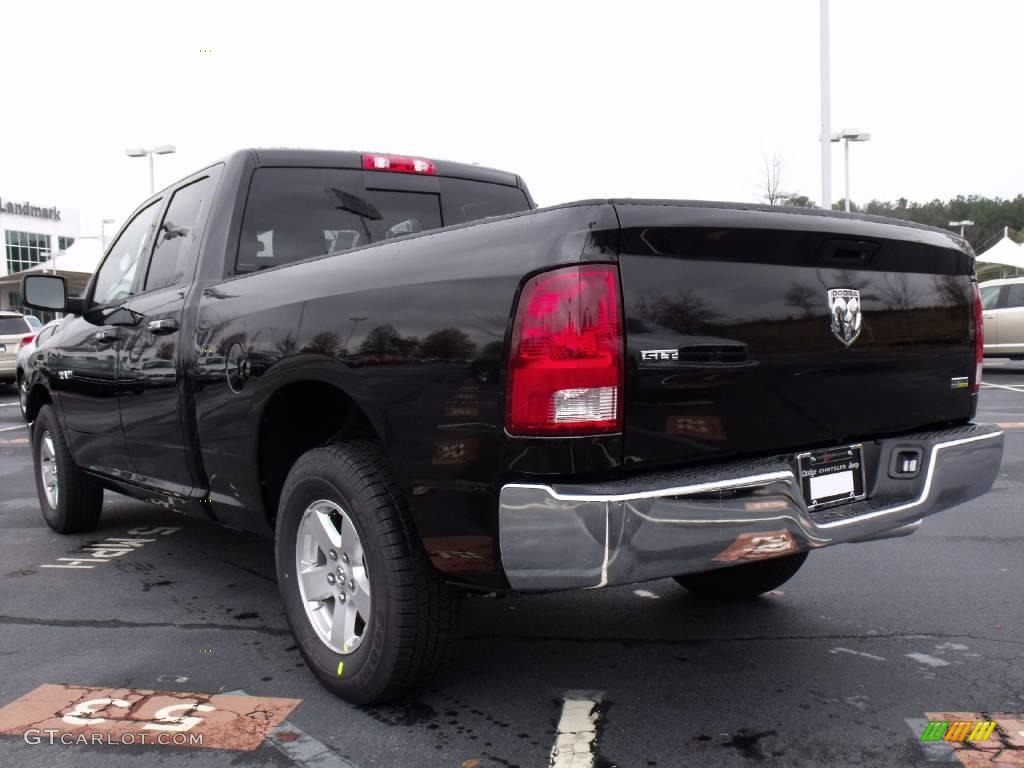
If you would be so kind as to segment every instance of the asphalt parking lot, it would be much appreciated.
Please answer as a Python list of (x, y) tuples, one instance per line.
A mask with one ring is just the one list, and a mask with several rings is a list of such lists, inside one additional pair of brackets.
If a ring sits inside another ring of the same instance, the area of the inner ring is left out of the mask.
[[(0, 708), (48, 684), (57, 700), (81, 687), (177, 692), (196, 715), (228, 706), (227, 694), (290, 700), (239, 705), (241, 734), (222, 728), (203, 748), (133, 743), (28, 743), (22, 735), (0, 735), (0, 766), (243, 766), (543, 768), (574, 707), (583, 706), (595, 732), (594, 766), (778, 766), (959, 764), (948, 745), (920, 743), (930, 713), (959, 713), (998, 722), (1002, 736), (1024, 750), (1024, 520), (1024, 364), (999, 361), (987, 366), (979, 420), (1006, 426), (1006, 455), (996, 488), (983, 498), (933, 518), (910, 538), (839, 547), (813, 554), (798, 577), (770, 595), (749, 603), (722, 604), (694, 599), (670, 581), (590, 592), (467, 601), (455, 663), (442, 678), (398, 706), (355, 708), (327, 694), (307, 671), (289, 635), (275, 587), (271, 543), (108, 493), (99, 530), (66, 538), (49, 531), (38, 510), (30, 456), (13, 386), (0, 391)], [(1022, 751), (1002, 753), (1007, 765), (1024, 765)], [(98, 705), (79, 713), (84, 720), (104, 714)], [(36, 713), (56, 712), (35, 701)]]

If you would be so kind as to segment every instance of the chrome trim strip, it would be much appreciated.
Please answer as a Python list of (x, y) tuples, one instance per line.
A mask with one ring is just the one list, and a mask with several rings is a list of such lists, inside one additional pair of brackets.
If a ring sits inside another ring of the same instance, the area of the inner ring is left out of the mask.
[[(557, 501), (588, 502), (625, 502), (645, 499), (677, 497), (730, 489), (738, 489), (782, 480), (796, 482), (797, 478), (792, 472), (787, 470), (748, 476), (726, 480), (635, 493), (602, 495), (598, 494), (568, 494), (558, 493), (550, 485), (513, 483), (505, 484), (503, 488), (511, 488), (541, 490)], [(934, 444), (929, 455), (929, 465), (923, 490), (918, 498), (904, 504), (825, 524), (814, 524), (816, 528), (825, 529), (837, 528), (914, 508), (924, 503), (930, 494), (934, 477), (937, 455), (944, 449), (1003, 436), (1004, 432), (1000, 430), (983, 435)], [(714, 520), (707, 523), (741, 522), (728, 520)], [(606, 535), (605, 578), (607, 575), (607, 539)]]
[(1004, 432), (1000, 430), (989, 434), (935, 444), (930, 452), (929, 465), (924, 487), (920, 496), (915, 500), (895, 507), (891, 507), (874, 512), (818, 526), (823, 529), (835, 528), (911, 509), (924, 503), (930, 495), (938, 454), (941, 450), (983, 440), (990, 439), (1003, 436)]
[(682, 496), (728, 489), (748, 487), (774, 481), (794, 479), (794, 474), (788, 470), (749, 476), (727, 480), (628, 494), (606, 495), (576, 494), (560, 494), (548, 485), (511, 483), (504, 485), (503, 488), (514, 488), (542, 490), (549, 494), (553, 499), (561, 501), (592, 502), (619, 502), (655, 498)]

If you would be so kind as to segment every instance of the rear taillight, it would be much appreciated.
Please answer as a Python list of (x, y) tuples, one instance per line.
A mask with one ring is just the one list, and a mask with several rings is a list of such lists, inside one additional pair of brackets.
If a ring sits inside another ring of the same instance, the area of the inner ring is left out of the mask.
[(20, 346), (23, 347), (31, 343), (34, 339), (34, 335), (29, 335), (21, 338)]
[(579, 265), (543, 273), (527, 281), (519, 301), (511, 340), (506, 415), (506, 428), (509, 433), (519, 435), (581, 435), (621, 431), (623, 408), (623, 341), (621, 304), (617, 266), (611, 265)]
[(363, 154), (362, 159), (362, 165), (364, 169), (370, 170), (420, 174), (427, 175), (436, 175), (437, 171), (434, 163), (428, 160), (403, 156), (375, 154)]
[(983, 310), (980, 289), (977, 283), (973, 283), (975, 332), (975, 361), (976, 367), (975, 376), (972, 388), (973, 393), (979, 392), (983, 372), (984, 354)]

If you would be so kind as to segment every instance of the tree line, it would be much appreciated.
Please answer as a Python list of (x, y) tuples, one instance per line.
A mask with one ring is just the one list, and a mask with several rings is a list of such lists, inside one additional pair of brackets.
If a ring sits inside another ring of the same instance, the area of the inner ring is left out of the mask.
[[(1019, 194), (1012, 199), (994, 198), (977, 195), (960, 195), (948, 200), (933, 199), (927, 202), (914, 202), (902, 197), (894, 201), (873, 200), (861, 206), (851, 200), (850, 211), (889, 217), (937, 227), (959, 232), (959, 227), (950, 227), (950, 221), (972, 220), (974, 225), (965, 227), (964, 235), (977, 252), (982, 252), (1003, 237), (1004, 228), (1009, 227), (1009, 235), (1016, 243), (1024, 243), (1024, 194)], [(785, 165), (777, 151), (771, 157), (763, 156), (763, 167), (758, 187), (762, 198), (772, 205), (804, 207), (820, 207), (816, 202), (805, 195), (785, 191), (784, 177)], [(832, 205), (833, 210), (845, 210), (845, 201), (841, 199)]]
[[(950, 221), (972, 220), (974, 225), (965, 227), (964, 235), (976, 251), (982, 251), (994, 244), (1003, 236), (1004, 228), (1009, 227), (1009, 236), (1017, 243), (1024, 243), (1024, 193), (1012, 199), (992, 198), (976, 195), (965, 196), (961, 195), (948, 200), (935, 199), (924, 203), (910, 201), (906, 198), (900, 198), (895, 201), (883, 201), (874, 199), (862, 206), (851, 201), (851, 211), (899, 219), (946, 229), (959, 232), (959, 227), (950, 227)], [(816, 202), (803, 195), (791, 195), (779, 199), (776, 204), (786, 206), (819, 207)], [(831, 207), (835, 210), (845, 210), (845, 201), (841, 199)]]

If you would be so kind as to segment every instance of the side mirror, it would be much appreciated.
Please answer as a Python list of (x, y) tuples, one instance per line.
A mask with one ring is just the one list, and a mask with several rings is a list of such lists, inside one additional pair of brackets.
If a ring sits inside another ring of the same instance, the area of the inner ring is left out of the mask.
[(41, 275), (27, 275), (22, 278), (21, 292), (24, 304), (29, 307), (41, 310), (63, 312), (67, 310), (68, 306), (67, 285), (64, 277), (60, 276), (39, 274)]

